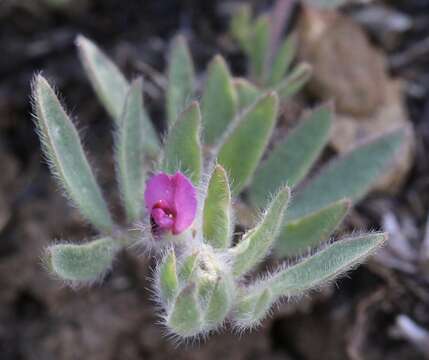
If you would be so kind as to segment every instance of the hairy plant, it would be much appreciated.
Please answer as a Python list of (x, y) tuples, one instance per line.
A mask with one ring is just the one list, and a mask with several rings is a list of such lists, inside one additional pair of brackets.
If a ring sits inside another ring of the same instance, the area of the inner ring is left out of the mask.
[[(68, 197), (101, 235), (85, 244), (58, 243), (47, 248), (47, 264), (52, 273), (73, 286), (98, 280), (109, 270), (118, 251), (136, 242), (153, 250), (157, 258), (153, 284), (164, 322), (170, 333), (181, 338), (200, 336), (220, 328), (227, 320), (239, 331), (255, 327), (266, 317), (273, 305), (281, 299), (299, 296), (326, 283), (362, 261), (383, 243), (388, 235), (381, 233), (363, 234), (334, 242), (326, 241), (343, 219), (352, 202), (359, 200), (384, 168), (401, 141), (402, 133), (398, 131), (364, 144), (343, 157), (332, 161), (304, 186), (298, 188), (291, 202), (291, 190), (305, 177), (325, 146), (329, 135), (332, 113), (327, 105), (316, 109), (267, 154), (267, 147), (278, 118), (278, 96), (275, 90), (264, 91), (243, 79), (234, 79), (222, 57), (216, 56), (209, 65), (200, 103), (195, 101), (195, 82), (194, 67), (185, 40), (180, 36), (173, 41), (169, 57), (166, 114), (169, 127), (162, 144), (145, 109), (142, 98), (143, 83), (140, 79), (129, 82), (109, 58), (92, 41), (80, 36), (77, 40), (80, 57), (95, 92), (114, 121), (116, 177), (126, 218), (126, 224), (118, 224), (112, 217), (81, 144), (78, 133), (52, 88), (42, 75), (36, 75), (33, 86), (34, 110), (38, 129), (49, 165)], [(260, 214), (258, 222), (238, 239), (234, 239), (234, 199), (245, 191), (250, 207)], [(271, 251), (278, 257), (302, 255), (312, 248), (311, 256), (302, 257), (291, 266), (285, 265), (257, 277), (251, 276)]]

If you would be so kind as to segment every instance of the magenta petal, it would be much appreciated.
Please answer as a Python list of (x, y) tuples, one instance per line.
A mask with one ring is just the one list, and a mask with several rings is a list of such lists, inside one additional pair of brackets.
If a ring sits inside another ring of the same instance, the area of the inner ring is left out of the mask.
[(150, 212), (154, 206), (160, 201), (164, 201), (168, 207), (174, 207), (174, 188), (172, 179), (165, 173), (161, 173), (150, 178), (146, 185), (145, 193), (144, 195), (145, 201), (145, 205)]
[(181, 173), (177, 172), (172, 179), (174, 186), (175, 190), (174, 197), (174, 204), (176, 213), (176, 217), (175, 222), (173, 228), (173, 234), (179, 234), (188, 228), (192, 224), (194, 220), (196, 215), (197, 205), (196, 192), (195, 188), (188, 178)]
[(172, 217), (168, 216), (168, 215), (163, 209), (159, 208), (154, 208), (151, 213), (152, 218), (159, 227), (159, 228), (164, 229), (171, 229), (173, 225), (174, 221)]

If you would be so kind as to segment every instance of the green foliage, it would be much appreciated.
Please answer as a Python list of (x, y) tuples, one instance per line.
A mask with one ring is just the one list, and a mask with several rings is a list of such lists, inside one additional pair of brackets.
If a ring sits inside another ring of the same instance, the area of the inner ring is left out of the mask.
[(179, 336), (186, 337), (192, 336), (201, 331), (203, 320), (203, 316), (197, 300), (197, 289), (195, 284), (191, 283), (180, 292), (175, 301), (171, 312), (166, 319), (166, 323), (169, 329)]
[(237, 300), (233, 315), (233, 319), (235, 326), (241, 329), (251, 328), (257, 326), (269, 310), (273, 302), (273, 296), (272, 291), (268, 288), (263, 289), (256, 289), (256, 291), (246, 291), (246, 293), (241, 295)]
[(232, 181), (232, 192), (236, 195), (248, 184), (262, 156), (274, 128), (278, 110), (278, 99), (276, 93), (269, 93), (263, 97), (251, 107), (244, 111), (231, 128), (220, 147), (218, 158), (218, 162), (226, 169)]
[(142, 203), (141, 199), (144, 191), (145, 168), (144, 163), (145, 158), (150, 154), (155, 155), (159, 146), (157, 136), (150, 127), (144, 126), (148, 123), (147, 116), (143, 108), (142, 93), (142, 81), (139, 79), (132, 83), (129, 93), (126, 99), (122, 116), (117, 128), (116, 141), (116, 162), (118, 181), (128, 220), (131, 222), (138, 220), (141, 214), (142, 207)]
[(82, 245), (66, 244), (61, 244), (50, 246), (47, 250), (47, 259), (49, 269), (57, 276), (61, 279), (75, 283), (93, 281), (100, 279), (105, 272), (110, 268), (115, 254), (120, 248), (119, 244), (114, 240), (108, 237), (104, 237)]
[(238, 328), (245, 328), (252, 327), (259, 324), (261, 320), (265, 317), (271, 305), (281, 297), (299, 296), (308, 291), (319, 287), (340, 275), (362, 261), (383, 244), (386, 239), (386, 234), (370, 234), (344, 240), (334, 243), (318, 253), (291, 267), (287, 267), (278, 271), (272, 275), (268, 275), (262, 280), (248, 287), (238, 299), (234, 315)]
[(265, 258), (273, 243), (281, 227), (282, 222), (290, 197), (290, 189), (284, 186), (275, 197), (265, 213), (262, 221), (253, 229), (243, 236), (243, 238), (235, 247), (230, 250), (233, 257), (233, 272), (236, 277), (239, 277), (251, 270)]
[(201, 114), (198, 102), (194, 102), (183, 111), (170, 130), (165, 142), (164, 153), (162, 163), (162, 169), (168, 173), (173, 173), (179, 170), (186, 174), (188, 174), (192, 181), (195, 185), (199, 184), (202, 167), (202, 160), (200, 140)]
[(209, 145), (214, 144), (218, 141), (233, 119), (237, 110), (237, 96), (228, 67), (222, 57), (216, 56), (210, 64), (208, 68), (207, 81), (203, 92), (202, 101), (202, 107), (203, 135), (204, 143)]
[(205, 241), (215, 248), (221, 249), (225, 249), (230, 246), (232, 226), (231, 217), (231, 194), (227, 175), (224, 169), (218, 164), (214, 169), (210, 179), (204, 204), (203, 215), (203, 233)]
[(240, 111), (241, 111), (254, 103), (261, 95), (261, 91), (255, 86), (245, 79), (240, 78), (235, 80), (234, 84), (238, 97), (238, 107)]
[[(193, 64), (185, 40), (179, 36), (173, 43), (168, 63), (168, 85), (166, 99), (166, 114), (169, 126), (162, 149), (143, 105), (141, 80), (136, 80), (130, 85), (113, 63), (90, 41), (82, 37), (77, 40), (84, 65), (95, 91), (116, 123), (115, 145), (118, 182), (128, 221), (124, 226), (114, 224), (84, 153), (76, 130), (47, 82), (40, 76), (36, 77), (34, 89), (35, 109), (39, 131), (51, 166), (69, 196), (88, 219), (102, 231), (111, 234), (82, 245), (62, 244), (48, 247), (48, 267), (60, 278), (75, 284), (98, 280), (109, 269), (118, 250), (138, 238), (158, 255), (154, 284), (163, 313), (164, 322), (171, 334), (184, 338), (206, 334), (217, 329), (229, 319), (238, 330), (257, 327), (279, 298), (300, 295), (329, 281), (365, 259), (386, 240), (386, 234), (368, 234), (326, 245), (327, 240), (344, 218), (352, 202), (360, 199), (367, 191), (401, 143), (402, 131), (396, 131), (359, 147), (325, 167), (308, 183), (298, 189), (290, 206), (290, 187), (298, 185), (310, 171), (328, 141), (331, 124), (331, 109), (326, 106), (316, 109), (289, 134), (267, 150), (278, 114), (278, 91), (282, 101), (303, 87), (311, 71), (305, 63), (291, 68), (295, 51), (292, 39), (285, 39), (279, 49), (271, 49), (270, 18), (264, 15), (253, 21), (249, 8), (243, 8), (230, 27), (248, 57), (254, 84), (244, 79), (233, 79), (224, 60), (218, 56), (211, 62), (202, 94), (202, 115), (197, 102), (193, 102), (195, 79)], [(185, 191), (177, 201), (174, 185), (151, 189), (153, 193), (175, 204), (161, 204), (161, 198), (150, 210), (150, 216), (143, 217), (142, 234), (131, 225), (142, 218), (144, 185), (150, 162), (159, 158), (159, 170), (172, 174), (179, 170), (189, 177), (196, 189), (188, 186), (187, 191), (192, 193), (187, 204)], [(238, 241), (234, 241), (233, 195), (237, 196), (247, 187), (252, 210), (263, 211), (259, 223)], [(312, 254), (290, 268), (282, 265), (259, 280), (242, 279), (258, 267), (272, 248), (277, 257), (303, 256), (311, 248)], [(176, 234), (167, 227), (158, 229), (153, 210), (168, 224), (182, 211), (191, 217), (188, 228)], [(276, 194), (268, 206), (271, 194)], [(316, 251), (324, 243), (324, 250)]]
[(270, 288), (275, 296), (294, 296), (299, 295), (308, 290), (313, 289), (333, 279), (355, 265), (359, 263), (383, 244), (387, 238), (385, 234), (377, 234), (361, 235), (355, 238), (344, 239), (329, 246), (325, 249), (294, 266), (280, 271), (276, 274), (258, 286), (266, 286)]
[(311, 213), (326, 206), (331, 203), (344, 198), (349, 198), (353, 201), (357, 201), (364, 196), (370, 187), (386, 167), (397, 149), (398, 149), (403, 137), (403, 130), (397, 130), (358, 147), (342, 157), (333, 161), (321, 171), (311, 182), (295, 195), (293, 204), (290, 208), (287, 216), (288, 220), (293, 220)]
[(300, 121), (297, 127), (284, 140), (277, 144), (269, 154), (266, 160), (258, 167), (249, 190), (250, 201), (255, 207), (262, 208), (266, 205), (268, 194), (273, 193), (284, 184), (293, 187), (303, 179), (308, 173), (311, 167), (317, 159), (329, 138), (332, 120), (331, 119), (332, 115), (329, 107), (321, 107), (314, 111), (307, 119)]
[(288, 222), (284, 224), (278, 237), (275, 252), (276, 257), (288, 257), (302, 254), (310, 249), (318, 246), (319, 244), (328, 239), (342, 221), (351, 205), (349, 200), (339, 200), (313, 213), (298, 219)]
[(56, 176), (60, 184), (65, 190), (69, 198), (73, 201), (84, 216), (95, 226), (105, 232), (111, 232), (113, 225), (108, 209), (84, 152), (76, 129), (59, 102), (53, 90), (43, 76), (39, 75), (35, 77), (33, 92), (35, 113), (37, 117), (36, 123), (44, 150), (52, 171)]
[(174, 39), (171, 47), (168, 66), (168, 85), (166, 97), (166, 106), (167, 118), (170, 125), (174, 123), (179, 115), (191, 101), (195, 85), (194, 67), (185, 38), (179, 36)]
[(287, 37), (284, 41), (274, 59), (270, 76), (268, 82), (269, 85), (274, 86), (281, 81), (291, 65), (293, 60), (295, 56), (296, 49), (296, 45), (292, 37)]
[(170, 303), (174, 298), (177, 292), (178, 288), (178, 277), (176, 269), (176, 259), (174, 251), (167, 252), (167, 254), (159, 269), (159, 289), (161, 298), (164, 303)]
[(115, 121), (119, 122), (121, 117), (124, 105), (125, 99), (129, 90), (129, 85), (124, 76), (113, 62), (90, 40), (80, 35), (76, 41), (78, 48), (81, 61), (95, 92), (106, 109)]
[(312, 69), (310, 65), (305, 63), (301, 63), (295, 67), (293, 71), (280, 82), (274, 86), (274, 90), (278, 92), (279, 96), (282, 100), (285, 100), (296, 94), (298, 92), (303, 88), (310, 78), (312, 73)]

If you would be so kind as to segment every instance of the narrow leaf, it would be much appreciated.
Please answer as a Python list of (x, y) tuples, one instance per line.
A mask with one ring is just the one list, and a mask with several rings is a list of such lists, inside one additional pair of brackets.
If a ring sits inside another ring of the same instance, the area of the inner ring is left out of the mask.
[(195, 83), (195, 78), (193, 62), (185, 38), (181, 36), (177, 36), (173, 41), (170, 52), (168, 62), (168, 85), (166, 98), (167, 114), (168, 121), (170, 125), (174, 123), (179, 115), (185, 108), (189, 104), (192, 99)]
[(209, 328), (222, 324), (230, 310), (232, 304), (234, 293), (233, 285), (231, 281), (225, 276), (220, 276), (217, 280), (211, 295), (208, 304), (205, 314), (205, 321), (208, 325)]
[(229, 134), (221, 145), (218, 158), (218, 162), (224, 167), (230, 176), (231, 180), (233, 194), (237, 195), (249, 182), (267, 146), (274, 127), (277, 116), (278, 106), (278, 96), (274, 93), (269, 93), (240, 115), (241, 116), (233, 126)]
[(38, 75), (35, 79), (33, 91), (35, 110), (37, 117), (36, 122), (44, 151), (52, 171), (56, 176), (70, 198), (89, 221), (102, 231), (108, 232), (112, 230), (113, 224), (108, 209), (84, 152), (76, 129), (62, 107), (53, 90), (42, 76)]
[(232, 35), (242, 48), (244, 51), (248, 52), (251, 46), (250, 36), (252, 31), (251, 24), (251, 7), (247, 4), (242, 4), (237, 10), (237, 11), (233, 16), (231, 20), (230, 27), (230, 31)]
[(202, 107), (203, 135), (204, 145), (210, 145), (216, 143), (221, 137), (235, 116), (237, 109), (237, 96), (228, 67), (224, 60), (221, 56), (216, 56), (210, 64), (208, 70), (208, 75), (206, 84), (202, 98)]
[(256, 82), (260, 84), (264, 83), (266, 75), (266, 70), (267, 64), (266, 64), (269, 45), (270, 30), (269, 17), (266, 15), (261, 15), (256, 21), (255, 25), (254, 23), (253, 33), (251, 37), (251, 42), (249, 50), (250, 72), (252, 77)]
[(332, 162), (321, 171), (309, 184), (296, 194), (294, 201), (289, 210), (287, 217), (289, 221), (306, 215), (326, 206), (331, 203), (344, 198), (349, 198), (354, 202), (362, 198), (366, 193), (377, 178), (383, 171), (402, 142), (403, 134), (403, 130), (397, 130), (358, 147), (344, 156), (337, 159)]
[(251, 292), (246, 293), (237, 299), (237, 303), (233, 312), (233, 319), (235, 324), (239, 329), (252, 328), (258, 326), (263, 318), (265, 317), (271, 306), (273, 301), (273, 294), (269, 288), (263, 289), (254, 288)]
[(274, 86), (273, 90), (277, 91), (281, 100), (284, 101), (294, 95), (301, 90), (311, 77), (312, 72), (312, 68), (309, 64), (301, 63), (293, 69), (291, 73), (282, 81), (275, 86)]
[(332, 122), (332, 112), (329, 107), (325, 106), (317, 109), (306, 119), (299, 122), (298, 126), (287, 136), (285, 140), (277, 144), (267, 158), (258, 168), (256, 172), (249, 190), (249, 195), (251, 203), (256, 207), (263, 208), (266, 204), (270, 194), (274, 193), (280, 186), (286, 183), (292, 188), (304, 178), (308, 173), (310, 169), (317, 159), (328, 141)]
[(353, 238), (342, 240), (331, 245), (322, 251), (298, 264), (280, 271), (271, 278), (266, 280), (266, 287), (271, 289), (275, 297), (284, 296), (294, 296), (319, 286), (336, 277), (348, 270), (353, 266), (363, 261), (372, 253), (383, 244), (387, 237), (387, 234), (368, 234)]
[(240, 111), (252, 105), (261, 95), (261, 91), (255, 86), (245, 79), (243, 78), (239, 78), (234, 80), (234, 86), (236, 90), (238, 97), (238, 108)]
[(167, 319), (167, 326), (175, 333), (183, 337), (187, 337), (196, 335), (201, 331), (202, 323), (202, 316), (200, 307), (197, 300), (195, 284), (191, 283), (181, 291), (177, 297), (172, 310)]
[(285, 39), (274, 59), (273, 66), (272, 64), (271, 72), (268, 83), (270, 85), (275, 85), (281, 81), (285, 75), (289, 68), (295, 56), (296, 47), (295, 42), (292, 36)]
[(177, 121), (173, 125), (170, 130), (165, 143), (164, 156), (162, 164), (163, 171), (173, 173), (179, 170), (188, 175), (194, 184), (198, 186), (200, 178), (202, 165), (202, 158), (200, 142), (200, 133), (201, 115), (198, 103), (194, 102), (179, 116)]
[(163, 260), (160, 266), (159, 273), (159, 284), (160, 296), (164, 303), (170, 303), (174, 298), (177, 292), (178, 288), (178, 280), (176, 268), (176, 260), (174, 251), (170, 251)]
[(224, 169), (219, 165), (217, 165), (212, 174), (209, 183), (206, 198), (204, 203), (203, 218), (203, 232), (205, 241), (215, 248), (221, 249), (225, 249), (230, 247), (232, 225), (231, 222), (231, 194), (227, 175)]
[(186, 283), (191, 280), (193, 274), (197, 267), (198, 263), (198, 253), (196, 252), (186, 257), (181, 266), (179, 271), (178, 278), (181, 286), (182, 286)]
[(48, 257), (48, 267), (58, 276), (64, 280), (75, 282), (92, 281), (99, 279), (111, 266), (114, 256), (120, 247), (117, 242), (110, 238), (106, 237), (92, 241), (82, 245), (62, 244), (51, 246), (47, 249)]
[(233, 257), (233, 274), (238, 277), (244, 274), (253, 268), (264, 259), (271, 248), (279, 232), (288, 203), (290, 196), (290, 191), (288, 187), (283, 187), (278, 193), (266, 211), (262, 220), (254, 229), (250, 230), (236, 246), (230, 250)]
[(119, 122), (129, 88), (129, 84), (122, 73), (112, 61), (91, 41), (80, 34), (75, 41), (77, 45), (81, 61), (93, 88), (99, 99), (110, 115), (115, 121)]
[(143, 203), (142, 198), (144, 190), (144, 185), (145, 171), (144, 164), (145, 156), (154, 156), (159, 148), (157, 136), (151, 127), (146, 126), (148, 122), (147, 116), (143, 108), (142, 93), (142, 81), (139, 79), (132, 83), (129, 94), (126, 99), (121, 121), (117, 128), (116, 139), (116, 165), (119, 185), (127, 216), (129, 223), (140, 218)]
[(300, 255), (312, 248), (316, 247), (329, 238), (344, 218), (351, 204), (349, 200), (340, 200), (307, 216), (294, 220), (283, 225), (276, 244), (275, 253), (276, 257), (282, 257)]

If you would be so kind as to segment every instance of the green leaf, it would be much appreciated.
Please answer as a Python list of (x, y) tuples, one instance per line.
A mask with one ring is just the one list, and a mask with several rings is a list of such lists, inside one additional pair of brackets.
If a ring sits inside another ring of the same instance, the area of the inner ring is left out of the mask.
[(276, 121), (278, 109), (278, 96), (274, 93), (269, 93), (241, 114), (237, 121), (233, 123), (228, 135), (219, 150), (218, 161), (227, 171), (230, 176), (233, 194), (237, 195), (249, 182), (267, 146)]
[(249, 190), (249, 195), (252, 205), (259, 208), (263, 208), (266, 204), (270, 194), (274, 193), (279, 187), (286, 183), (292, 188), (304, 178), (308, 173), (310, 169), (317, 159), (328, 141), (332, 122), (332, 113), (328, 105), (317, 109), (306, 119), (299, 122), (298, 126), (281, 142), (276, 145), (265, 161), (263, 161), (256, 172)]
[(224, 60), (221, 56), (216, 56), (209, 65), (208, 70), (208, 75), (206, 85), (203, 92), (201, 110), (202, 110), (203, 134), (204, 145), (211, 145), (217, 142), (221, 137), (235, 116), (237, 109), (237, 96), (228, 67)]
[(167, 318), (167, 326), (175, 333), (183, 337), (193, 336), (199, 333), (202, 327), (202, 320), (203, 320), (200, 307), (197, 298), (197, 291), (195, 284), (191, 283), (181, 291), (177, 297), (172, 310)]
[(169, 251), (163, 260), (160, 266), (159, 271), (159, 284), (160, 296), (163, 301), (168, 304), (173, 300), (178, 290), (178, 278), (176, 270), (176, 259), (174, 251)]
[(263, 287), (270, 288), (276, 297), (298, 295), (309, 290), (320, 286), (328, 281), (333, 279), (363, 261), (385, 242), (387, 234), (377, 233), (379, 234), (368, 234), (353, 238), (342, 240), (331, 245), (325, 249), (301, 262), (296, 265), (280, 271), (258, 286)]
[(197, 267), (198, 263), (199, 256), (198, 252), (196, 252), (185, 258), (185, 259), (180, 267), (178, 278), (181, 285), (182, 287), (186, 283), (191, 279), (193, 274)]
[(114, 240), (108, 237), (104, 237), (82, 245), (64, 244), (60, 244), (51, 246), (47, 249), (48, 261), (48, 265), (52, 272), (63, 280), (75, 282), (92, 281), (99, 279), (111, 266), (114, 256), (120, 248), (119, 244)]
[(236, 90), (238, 97), (238, 109), (241, 111), (255, 103), (257, 99), (261, 96), (261, 91), (255, 86), (245, 79), (243, 78), (234, 79), (234, 86)]
[(285, 75), (289, 68), (295, 56), (296, 49), (296, 45), (293, 37), (289, 35), (289, 37), (285, 39), (274, 59), (268, 83), (270, 85), (275, 85), (281, 81)]
[(293, 69), (291, 73), (282, 81), (275, 86), (274, 86), (273, 90), (278, 92), (281, 101), (284, 101), (294, 95), (301, 90), (311, 77), (312, 73), (312, 68), (309, 64), (301, 63)]
[(239, 44), (244, 51), (249, 51), (251, 44), (250, 38), (252, 33), (251, 26), (251, 7), (247, 4), (242, 4), (237, 11), (233, 16), (230, 23), (230, 31), (232, 35)]
[(129, 90), (129, 84), (122, 73), (117, 67), (93, 42), (79, 34), (76, 41), (81, 61), (93, 88), (99, 99), (110, 115), (115, 121), (119, 122), (123, 110), (125, 99)]
[(228, 275), (225, 275), (218, 278), (211, 294), (205, 314), (205, 320), (208, 328), (212, 328), (218, 325), (222, 324), (225, 319), (231, 308), (234, 295), (234, 291), (233, 284), (229, 279)]
[(200, 133), (201, 115), (198, 103), (194, 101), (179, 117), (170, 130), (165, 143), (164, 156), (162, 166), (163, 170), (169, 173), (173, 173), (179, 170), (188, 175), (195, 186), (199, 185), (202, 166), (202, 158), (200, 142)]
[(168, 61), (168, 85), (166, 98), (167, 114), (168, 121), (170, 125), (174, 123), (179, 115), (187, 106), (191, 102), (195, 85), (195, 80), (194, 67), (187, 43), (183, 36), (177, 36), (172, 43)]
[(266, 211), (262, 220), (256, 227), (243, 236), (243, 238), (230, 252), (233, 257), (233, 272), (234, 276), (239, 277), (252, 269), (265, 258), (272, 246), (279, 232), (290, 197), (290, 189), (284, 186), (278, 193)]
[(224, 169), (218, 164), (214, 169), (210, 179), (204, 204), (203, 215), (203, 232), (205, 241), (217, 249), (225, 249), (230, 247), (232, 226), (231, 221), (231, 194), (227, 175)]
[(84, 152), (76, 129), (62, 107), (53, 90), (43, 76), (39, 75), (35, 77), (33, 92), (35, 111), (37, 118), (36, 123), (43, 147), (50, 166), (51, 170), (65, 190), (70, 199), (75, 203), (85, 218), (102, 231), (110, 232), (114, 226), (108, 209)]
[(270, 34), (270, 30), (269, 17), (266, 15), (259, 16), (254, 25), (253, 32), (251, 37), (251, 41), (249, 47), (248, 53), (250, 64), (250, 72), (252, 77), (256, 82), (261, 84), (265, 81), (267, 66), (266, 62), (269, 49)]
[(116, 148), (116, 162), (118, 181), (127, 216), (128, 221), (132, 222), (140, 218), (143, 202), (141, 201), (144, 191), (145, 168), (144, 165), (145, 156), (154, 156), (159, 149), (159, 145), (156, 133), (151, 126), (147, 126), (148, 122), (147, 116), (143, 108), (142, 93), (142, 83), (141, 79), (137, 79), (132, 84), (126, 100), (120, 124), (118, 125), (115, 142)]
[(254, 288), (250, 292), (246, 291), (245, 294), (238, 297), (233, 313), (233, 320), (235, 325), (240, 329), (250, 328), (258, 326), (269, 310), (273, 301), (273, 294), (269, 288), (264, 289)]
[(311, 214), (287, 223), (283, 225), (280, 234), (276, 243), (275, 254), (278, 257), (282, 257), (300, 255), (312, 248), (316, 247), (329, 238), (329, 237), (343, 220), (347, 212), (351, 205), (350, 201), (344, 199), (336, 202)]
[(344, 156), (333, 161), (327, 166), (305, 187), (295, 195), (294, 201), (288, 212), (287, 218), (289, 221), (306, 215), (326, 206), (331, 203), (344, 198), (349, 198), (354, 202), (360, 199), (365, 195), (377, 178), (385, 169), (395, 152), (399, 147), (403, 138), (403, 130), (397, 130), (358, 147)]

